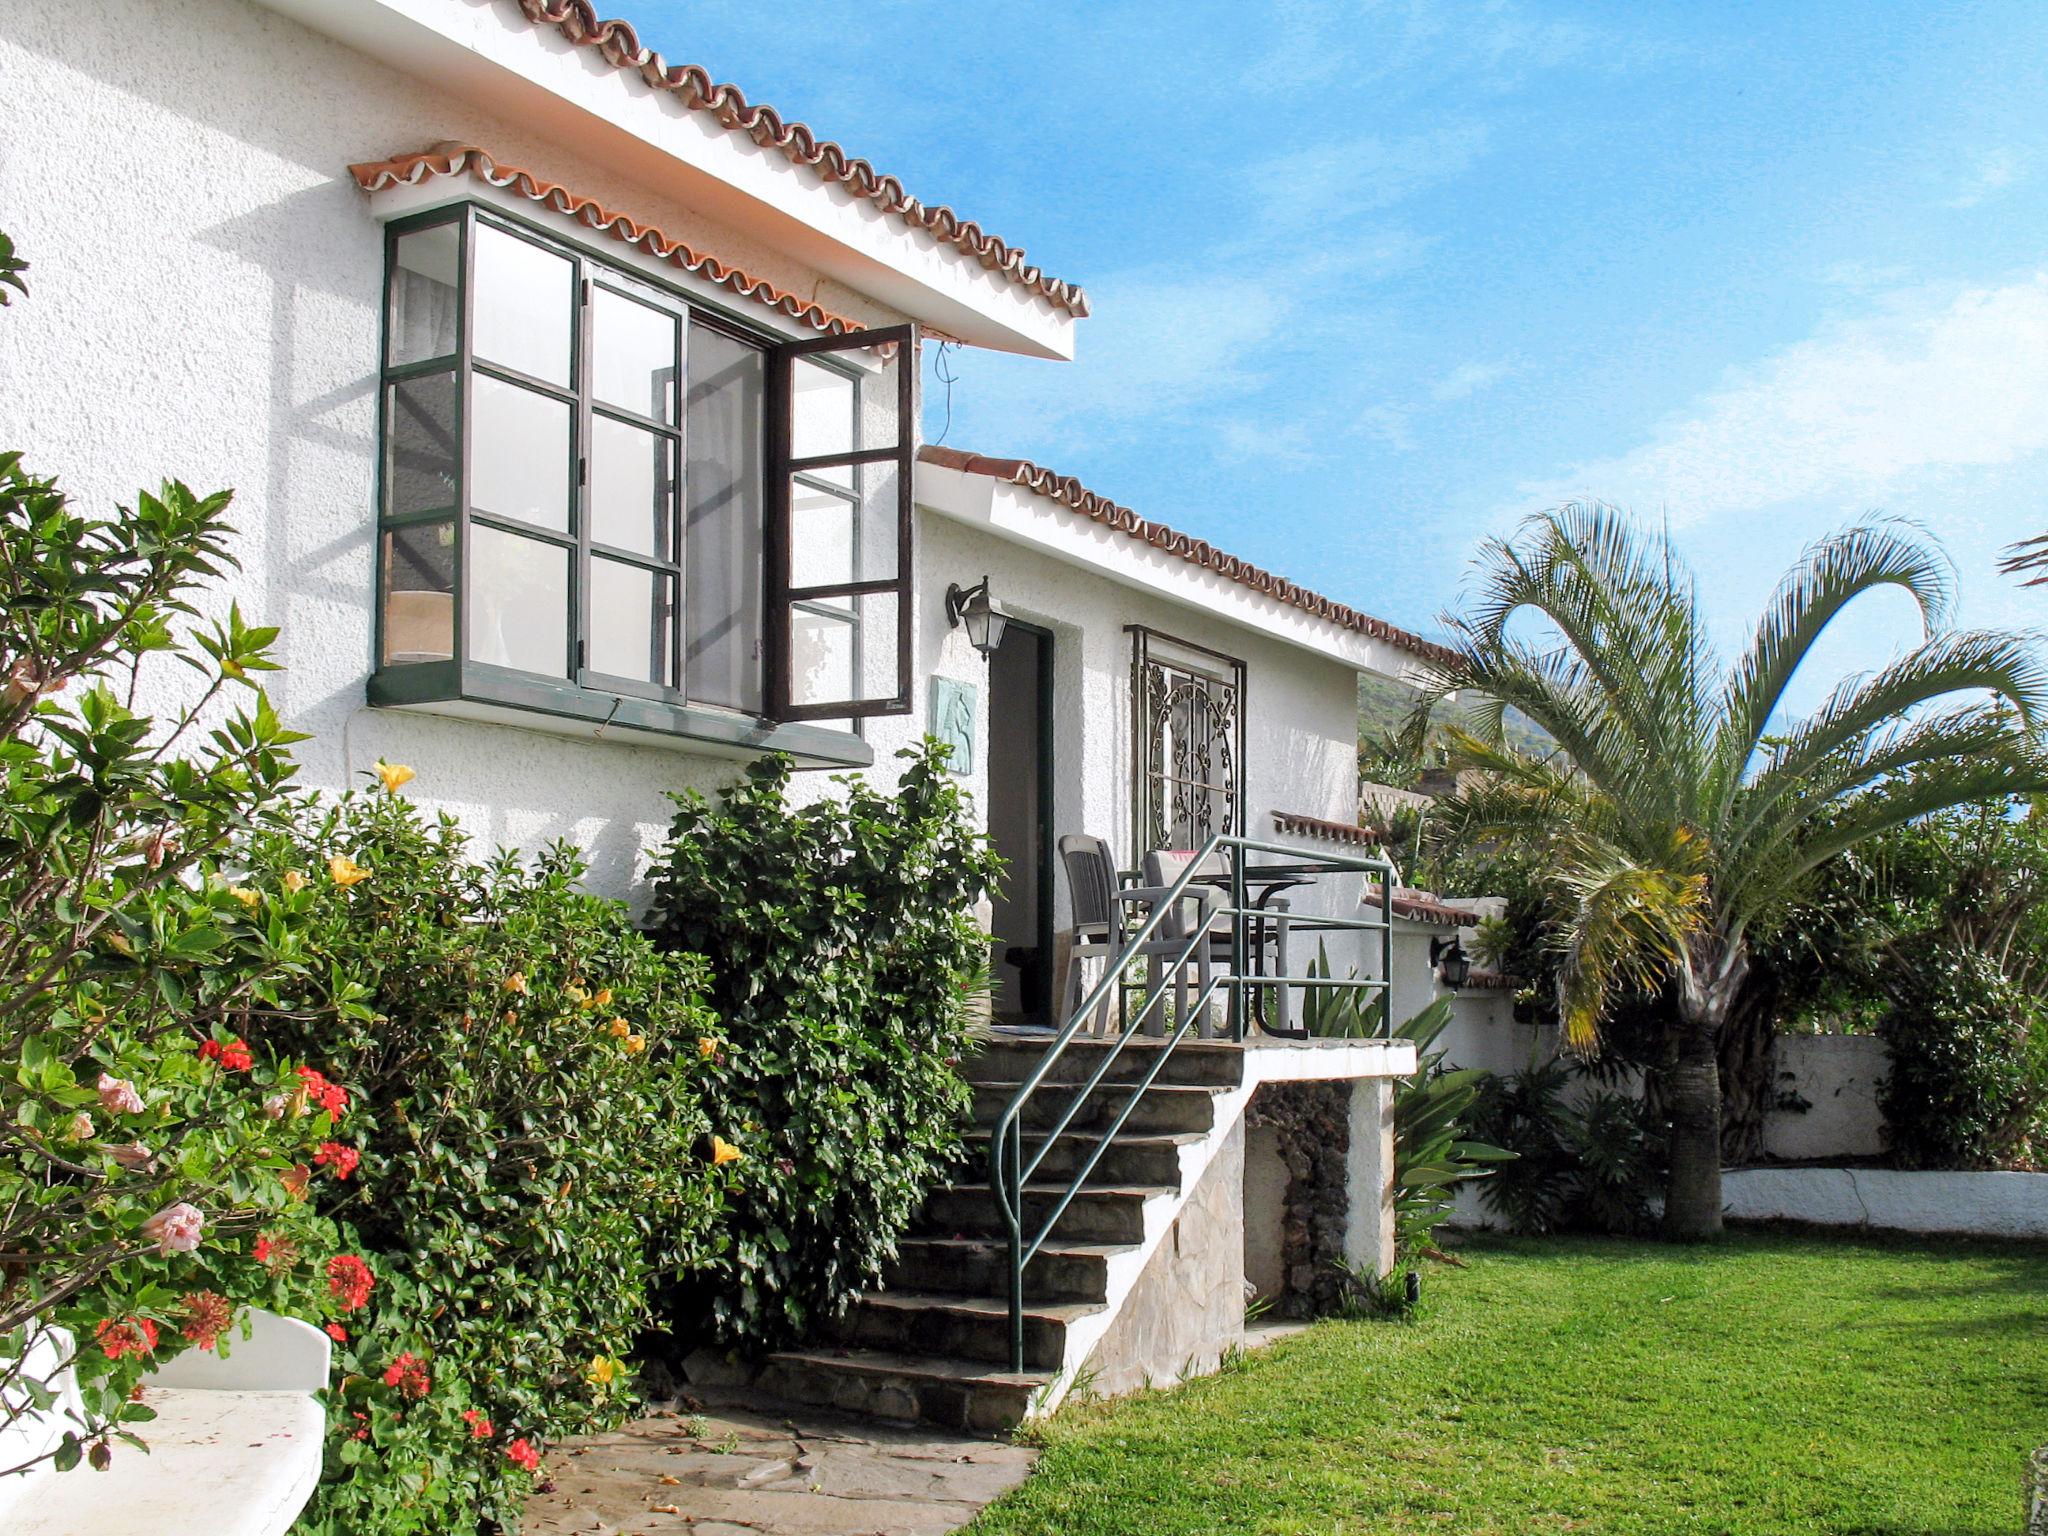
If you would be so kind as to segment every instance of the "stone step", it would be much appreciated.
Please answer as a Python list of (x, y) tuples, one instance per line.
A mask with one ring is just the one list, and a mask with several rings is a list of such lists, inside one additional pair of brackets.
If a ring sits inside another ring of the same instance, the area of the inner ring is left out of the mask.
[[(1215, 1117), (1215, 1090), (1201, 1087), (1155, 1085), (1143, 1094), (1121, 1129), (1133, 1135), (1204, 1133), (1213, 1128)], [(1132, 1089), (1104, 1085), (1087, 1097), (1069, 1130), (1103, 1130), (1112, 1124), (1132, 1098)], [(1048, 1128), (1057, 1123), (1073, 1097), (1073, 1089), (1046, 1084), (1034, 1092), (1024, 1105), (1023, 1121), (1026, 1131)], [(1013, 1082), (991, 1082), (974, 1085), (972, 1123), (982, 1131), (990, 1130), (1021, 1084)]]
[(1013, 1373), (1000, 1366), (919, 1354), (898, 1354), (873, 1349), (816, 1347), (778, 1352), (768, 1358), (756, 1384), (760, 1391), (784, 1401), (901, 1422), (923, 1421), (981, 1434), (1002, 1434), (1022, 1424), (1035, 1395), (1043, 1392), (1052, 1379), (1052, 1372)]
[[(1144, 1237), (1144, 1207), (1148, 1199), (1178, 1195), (1178, 1186), (1133, 1186), (1087, 1187), (1074, 1194), (1053, 1227), (1052, 1237), (1064, 1242), (1136, 1244)], [(934, 1237), (999, 1236), (1006, 1233), (992, 1189), (986, 1184), (946, 1186), (932, 1191), (913, 1225), (913, 1235)], [(1064, 1184), (1028, 1186), (1023, 1191), (1022, 1227), (1027, 1242), (1038, 1233), (1068, 1190)]]
[[(833, 1328), (838, 1342), (851, 1347), (900, 1352), (916, 1351), (953, 1360), (1003, 1364), (1010, 1360), (1010, 1320), (1007, 1302), (992, 1296), (969, 1297), (929, 1293), (885, 1291), (860, 1295)], [(1054, 1303), (1031, 1298), (1023, 1314), (1024, 1363), (1028, 1369), (1054, 1371), (1063, 1364), (1067, 1329), (1072, 1322), (1103, 1311), (1102, 1304), (1078, 1302)]]
[[(1234, 1042), (1183, 1040), (1159, 1067), (1158, 1084), (1168, 1086), (1237, 1087), (1243, 1082), (1244, 1048)], [(1051, 1034), (1035, 1035), (1003, 1032), (986, 1037), (963, 1063), (961, 1073), (971, 1082), (1022, 1081), (1042, 1060), (1051, 1040)], [(1074, 1038), (1051, 1065), (1045, 1082), (1078, 1083), (1091, 1079), (1116, 1042), (1085, 1036)], [(1135, 1083), (1152, 1071), (1164, 1046), (1141, 1035), (1114, 1051), (1104, 1082)]]
[[(1183, 1151), (1205, 1139), (1198, 1133), (1133, 1134), (1127, 1128), (1106, 1146), (1087, 1177), (1089, 1185), (1179, 1185)], [(1101, 1133), (1069, 1131), (1053, 1142), (1031, 1175), (1031, 1182), (1068, 1182), (1101, 1143)], [(989, 1168), (990, 1131), (973, 1131), (964, 1141), (969, 1158), (959, 1182), (972, 1182)], [(1028, 1133), (1022, 1139), (1026, 1165), (1046, 1147), (1045, 1135)]]
[[(1007, 1296), (1009, 1283), (1009, 1259), (1006, 1239), (989, 1237), (907, 1237), (899, 1241), (897, 1257), (885, 1272), (885, 1285), (892, 1290), (977, 1296)], [(1108, 1299), (1108, 1267), (1111, 1257), (1129, 1251), (1125, 1244), (1046, 1244), (1025, 1268), (1025, 1295), (1031, 1299), (1052, 1302), (1072, 1301), (1102, 1303)]]

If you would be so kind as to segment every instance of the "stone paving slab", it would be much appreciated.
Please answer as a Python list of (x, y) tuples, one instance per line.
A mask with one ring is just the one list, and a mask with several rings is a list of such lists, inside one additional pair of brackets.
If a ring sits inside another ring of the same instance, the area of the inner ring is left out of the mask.
[(881, 1536), (937, 1536), (957, 1529), (1028, 1474), (1037, 1454), (1031, 1448), (910, 1427), (896, 1428), (801, 1409), (794, 1417), (733, 1407), (698, 1413), (660, 1410), (613, 1433), (568, 1441), (550, 1450), (544, 1470), (553, 1488), (528, 1499), (525, 1531), (535, 1536)]

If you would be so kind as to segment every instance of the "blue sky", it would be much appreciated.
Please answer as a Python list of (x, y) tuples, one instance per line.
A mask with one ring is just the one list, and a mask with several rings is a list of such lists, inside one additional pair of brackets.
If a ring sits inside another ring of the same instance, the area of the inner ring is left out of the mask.
[[(1874, 508), (1916, 519), (1941, 534), (1958, 564), (1966, 623), (2034, 627), (2048, 604), (1992, 569), (2000, 546), (2048, 524), (2048, 4), (1516, 4), (1032, 5), (617, 0), (653, 47), (704, 66), (1005, 237), (1092, 295), (1073, 365), (957, 352), (949, 425), (942, 390), (927, 377), (927, 435), (978, 451), (1034, 457), (1137, 509), (1391, 620), (1425, 630), (1455, 593), (1476, 539), (1574, 494), (1596, 495), (1669, 522), (1700, 570), (1717, 628), (1732, 639), (1806, 540)], [(1888, 600), (1832, 637), (1820, 660), (1833, 667), (1872, 666), (1910, 633), (1904, 602)]]

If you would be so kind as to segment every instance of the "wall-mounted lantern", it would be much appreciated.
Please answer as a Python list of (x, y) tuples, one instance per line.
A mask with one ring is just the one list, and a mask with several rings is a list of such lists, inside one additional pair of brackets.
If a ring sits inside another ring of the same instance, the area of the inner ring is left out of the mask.
[(1445, 939), (1431, 939), (1430, 960), (1445, 985), (1455, 991), (1461, 989), (1469, 980), (1471, 965), (1470, 957), (1464, 951), (1458, 936)]
[(946, 611), (950, 628), (965, 626), (971, 645), (985, 657), (991, 657), (1001, 645), (1008, 619), (993, 605), (987, 575), (978, 583), (966, 589), (957, 584), (949, 585), (946, 594)]

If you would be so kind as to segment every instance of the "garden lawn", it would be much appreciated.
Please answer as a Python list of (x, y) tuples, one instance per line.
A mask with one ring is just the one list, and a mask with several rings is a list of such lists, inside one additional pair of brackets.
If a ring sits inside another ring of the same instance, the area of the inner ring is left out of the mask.
[(1033, 1477), (970, 1526), (970, 1536), (1209, 1533), (1536, 1532), (2012, 1536), (2023, 1528), (2021, 1493), (2028, 1451), (2048, 1441), (2048, 1247), (1744, 1234), (1700, 1249), (1603, 1239), (1471, 1240), (1458, 1248), (1470, 1268), (1427, 1267), (1423, 1310), (1409, 1322), (1327, 1322), (1183, 1388), (1065, 1410), (1039, 1430), (1046, 1450)]

